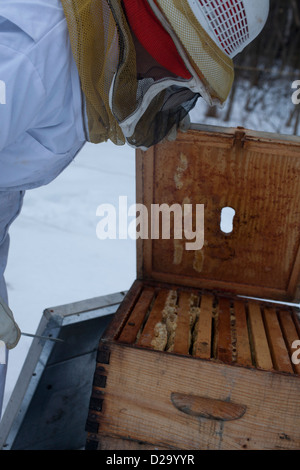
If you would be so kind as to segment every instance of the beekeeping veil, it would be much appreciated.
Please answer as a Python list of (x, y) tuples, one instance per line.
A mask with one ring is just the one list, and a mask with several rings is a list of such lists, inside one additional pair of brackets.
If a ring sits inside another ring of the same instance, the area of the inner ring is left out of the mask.
[(135, 147), (148, 148), (163, 139), (174, 127), (178, 127), (194, 106), (200, 95), (210, 105), (223, 105), (231, 89), (234, 73), (232, 58), (259, 34), (267, 18), (270, 0), (76, 0), (62, 0), (68, 26), (73, 54), (76, 62), (85, 99), (88, 127), (89, 141), (96, 143), (109, 139), (116, 144), (128, 143)]

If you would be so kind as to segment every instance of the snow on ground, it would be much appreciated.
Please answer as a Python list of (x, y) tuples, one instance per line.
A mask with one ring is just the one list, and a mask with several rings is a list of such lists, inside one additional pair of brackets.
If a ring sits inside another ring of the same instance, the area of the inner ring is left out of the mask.
[[(22, 212), (12, 225), (10, 232), (11, 242), (6, 277), (10, 306), (22, 332), (35, 333), (45, 308), (52, 307), (125, 290), (129, 288), (136, 276), (136, 266), (135, 241), (129, 238), (125, 240), (100, 240), (96, 234), (96, 228), (100, 218), (96, 216), (96, 210), (99, 205), (105, 203), (113, 204), (117, 210), (119, 196), (128, 196), (128, 207), (135, 202), (135, 154), (133, 149), (127, 146), (116, 146), (111, 143), (105, 143), (100, 145), (86, 144), (74, 161), (59, 177), (47, 186), (28, 191), (25, 196)], [(33, 339), (22, 336), (17, 347), (10, 351), (3, 412), (7, 404)]]

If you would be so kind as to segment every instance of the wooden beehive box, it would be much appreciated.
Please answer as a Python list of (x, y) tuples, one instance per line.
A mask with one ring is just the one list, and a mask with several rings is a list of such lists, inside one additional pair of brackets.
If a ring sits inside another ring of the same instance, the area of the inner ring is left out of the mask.
[[(244, 130), (194, 126), (189, 132), (180, 134), (175, 142), (162, 143), (145, 152), (138, 151), (136, 157), (137, 201), (148, 208), (148, 225), (155, 223), (151, 218), (151, 204), (204, 205), (204, 246), (199, 250), (186, 250), (186, 239), (172, 236), (166, 239), (137, 239), (137, 278), (124, 300), (99, 345), (87, 426), (87, 449), (300, 449), (300, 366), (291, 356), (299, 357), (294, 342), (300, 338), (299, 313), (295, 305), (299, 300), (300, 259), (300, 138), (268, 134)], [(235, 210), (231, 233), (223, 233), (220, 224), (221, 210), (229, 206)]]

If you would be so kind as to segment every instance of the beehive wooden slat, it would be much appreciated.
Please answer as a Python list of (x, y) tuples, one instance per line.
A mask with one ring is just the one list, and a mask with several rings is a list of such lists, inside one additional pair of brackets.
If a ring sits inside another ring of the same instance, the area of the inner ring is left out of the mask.
[(217, 352), (217, 358), (221, 361), (229, 364), (232, 360), (232, 350), (231, 329), (231, 325), (230, 300), (225, 298), (220, 298), (219, 301), (218, 324), (218, 329)]
[(295, 309), (293, 307), (292, 311), (292, 315), (298, 336), (300, 339), (300, 318), (299, 313), (297, 314)]
[[(286, 314), (286, 311), (285, 311), (281, 309), (279, 312), (279, 318), (281, 326), (285, 339), (289, 352), (289, 354), (291, 357), (294, 351), (292, 347), (293, 342), (297, 339), (299, 339), (299, 336), (294, 322), (292, 317), (291, 316)], [(299, 373), (300, 375), (300, 364), (293, 364), (294, 369), (298, 375)]]
[(252, 364), (251, 352), (249, 338), (247, 323), (245, 304), (241, 301), (238, 300), (234, 302), (235, 318), (236, 342), (236, 347), (237, 363), (241, 365), (247, 366), (251, 366)]
[(282, 371), (293, 373), (293, 369), (291, 363), (290, 357), (285, 344), (277, 317), (276, 310), (273, 308), (264, 308), (264, 316), (266, 325), (266, 329), (269, 343), (274, 365), (275, 368)]
[(182, 292), (179, 298), (176, 330), (175, 334), (173, 352), (181, 354), (189, 354), (190, 336), (190, 317), (189, 313), (190, 309), (190, 298), (191, 294), (186, 292)]
[(213, 296), (204, 294), (201, 298), (201, 302), (200, 311), (198, 322), (196, 325), (195, 340), (193, 352), (193, 356), (205, 359), (211, 359), (211, 348), (212, 326), (212, 318), (213, 300)]
[(255, 358), (256, 367), (266, 370), (273, 370), (273, 365), (270, 352), (262, 318), (261, 311), (259, 304), (250, 301), (249, 306), (249, 319), (252, 333), (251, 337), (253, 345), (253, 350)]
[(151, 347), (151, 344), (155, 336), (155, 329), (157, 324), (161, 323), (162, 319), (162, 312), (166, 302), (168, 291), (166, 290), (161, 290), (158, 294), (156, 298), (152, 309), (150, 313), (144, 328), (139, 339), (137, 343), (140, 346), (147, 347)]
[(135, 306), (124, 328), (121, 333), (119, 340), (125, 343), (133, 343), (136, 339), (137, 335), (141, 328), (145, 317), (147, 313), (154, 296), (154, 288), (145, 288), (141, 294), (139, 301)]

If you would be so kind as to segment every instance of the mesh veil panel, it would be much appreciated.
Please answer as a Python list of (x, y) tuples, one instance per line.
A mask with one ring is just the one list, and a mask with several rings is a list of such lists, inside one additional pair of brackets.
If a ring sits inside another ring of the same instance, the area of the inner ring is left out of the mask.
[(198, 0), (202, 8), (202, 11), (215, 34), (223, 50), (230, 56), (244, 43), (249, 39), (249, 32), (247, 16), (243, 0), (228, 0), (225, 2), (210, 2), (207, 0)]
[[(179, 63), (177, 57), (172, 64), (173, 72), (159, 61), (161, 55), (153, 54), (153, 48), (145, 48), (141, 39), (136, 37), (133, 31), (132, 25), (129, 21), (130, 30), (124, 30), (129, 33), (135, 49), (136, 65), (135, 74), (137, 81), (136, 94), (128, 96), (128, 101), (134, 104), (134, 111), (128, 112), (128, 107), (124, 106), (124, 94), (129, 91), (121, 88), (120, 83), (127, 83), (129, 76), (117, 73), (113, 89), (111, 107), (126, 136), (126, 142), (135, 147), (143, 147), (147, 148), (161, 141), (168, 133), (174, 125), (179, 126), (180, 122), (196, 104), (199, 94), (191, 91), (188, 88), (191, 77), (188, 71)], [(126, 129), (126, 121), (137, 115), (137, 119), (132, 119), (135, 124), (128, 133)], [(140, 21), (147, 20), (146, 16), (141, 16), (142, 11), (148, 15), (152, 11), (149, 7), (143, 10), (139, 10)], [(179, 67), (188, 78), (183, 78), (175, 73), (175, 69)], [(136, 7), (148, 2), (142, 0), (138, 3), (130, 1)], [(127, 10), (124, 8), (126, 16)], [(171, 100), (172, 95), (175, 95)]]
[(184, 48), (191, 64), (204, 85), (209, 96), (221, 104), (225, 102), (231, 89), (234, 77), (233, 61), (217, 46), (197, 20), (191, 9), (187, 0), (149, 0), (149, 4), (156, 5), (173, 29)]
[[(138, 147), (144, 147), (148, 148), (157, 143), (163, 140), (173, 127), (174, 125), (178, 128), (180, 123), (195, 105), (199, 96), (186, 88), (172, 86), (157, 95), (152, 101), (147, 110), (137, 124), (133, 136), (127, 139), (129, 144)], [(145, 135), (145, 127), (148, 131)]]
[[(125, 139), (117, 121), (110, 110), (109, 101), (109, 92), (114, 75), (121, 59), (124, 52), (119, 47), (119, 38), (118, 29), (112, 12), (107, 2), (100, 0), (61, 0), (67, 21), (73, 55), (77, 66), (85, 99), (88, 122), (89, 140), (95, 144), (109, 139), (116, 144), (125, 144)], [(131, 59), (131, 66), (135, 70), (135, 58), (133, 53)]]
[[(97, 143), (109, 140), (119, 145), (127, 142), (134, 146), (149, 147), (163, 139), (172, 127), (180, 122), (194, 105), (199, 95), (183, 88), (179, 93), (179, 86), (172, 87), (178, 79), (178, 85), (190, 81), (178, 77), (160, 64), (143, 48), (130, 29), (120, 0), (61, 0), (67, 20), (73, 54), (76, 62), (85, 99), (88, 122), (89, 141)], [(124, 130), (122, 124), (133, 116), (134, 123), (128, 135)], [(153, 91), (153, 86), (158, 82), (159, 86)], [(177, 95), (171, 100), (171, 94)], [(169, 107), (172, 102), (174, 107)]]
[[(186, 0), (139, 0), (140, 4), (130, 0), (132, 5), (147, 4), (143, 11), (154, 18), (154, 3), (158, 10), (162, 8), (164, 20), (168, 23), (167, 27), (162, 23), (174, 44), (175, 50), (181, 50), (180, 56), (184, 55), (184, 68), (179, 63), (179, 56), (165, 63), (159, 54), (153, 53), (154, 49), (147, 50), (131, 29), (122, 0), (61, 0), (67, 20), (73, 55), (76, 62), (85, 99), (85, 104), (88, 121), (88, 141), (95, 143), (109, 140), (119, 145), (127, 142), (136, 147), (149, 147), (163, 139), (173, 126), (177, 126), (195, 104), (199, 96), (209, 96), (213, 102), (222, 103), (226, 98), (230, 89), (233, 76), (232, 62), (223, 52), (219, 52), (217, 47), (196, 20)], [(178, 67), (185, 71), (182, 77), (178, 74)], [(137, 29), (135, 33), (140, 34), (141, 29)], [(167, 28), (172, 27), (173, 33)]]

